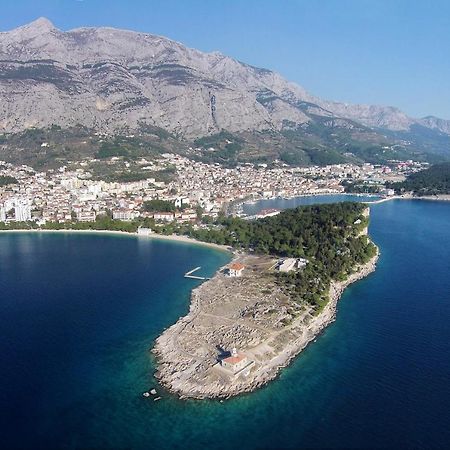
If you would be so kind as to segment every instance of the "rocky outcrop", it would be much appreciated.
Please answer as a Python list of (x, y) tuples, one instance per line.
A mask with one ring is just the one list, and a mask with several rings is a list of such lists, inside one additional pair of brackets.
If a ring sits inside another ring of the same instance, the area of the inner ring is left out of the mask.
[[(296, 311), (297, 304), (282, 297), (268, 276), (258, 272), (265, 262), (254, 256), (246, 256), (244, 262), (259, 269), (252, 270), (243, 279), (229, 279), (220, 273), (193, 291), (189, 313), (168, 329), (157, 339), (153, 352), (157, 355), (158, 369), (156, 376), (167, 389), (183, 398), (226, 398), (255, 390), (276, 377), (281, 369), (286, 366), (327, 326), (335, 320), (338, 299), (347, 286), (373, 272), (378, 258), (378, 253), (366, 264), (359, 267), (343, 282), (333, 282), (330, 287), (330, 300), (320, 314), (312, 315), (308, 306)], [(237, 376), (221, 367), (217, 361), (220, 351), (237, 347), (244, 352), (251, 366)]]

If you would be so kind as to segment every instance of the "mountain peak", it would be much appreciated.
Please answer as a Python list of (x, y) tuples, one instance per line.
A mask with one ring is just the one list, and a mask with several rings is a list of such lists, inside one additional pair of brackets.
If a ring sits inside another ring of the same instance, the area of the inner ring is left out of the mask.
[(50, 20), (44, 17), (41, 17), (22, 27), (19, 28), (23, 29), (32, 30), (36, 30), (42, 32), (50, 31), (55, 30), (57, 29)]
[(228, 57), (219, 52), (203, 53), (161, 36), (109, 28), (81, 28), (66, 32), (58, 30), (47, 18), (42, 17), (10, 32), (0, 32), (0, 96), (7, 101), (0, 102), (0, 132), (12, 132), (24, 130), (31, 125), (44, 128), (53, 124), (67, 127), (77, 123), (96, 129), (111, 131), (119, 130), (125, 125), (131, 129), (138, 129), (143, 123), (161, 128), (177, 135), (196, 138), (224, 130), (231, 132), (296, 130), (299, 134), (313, 123), (328, 127), (339, 126), (352, 130), (357, 122), (366, 127), (396, 131), (408, 131), (412, 125), (418, 124), (450, 134), (450, 122), (433, 119), (416, 120), (391, 107), (345, 104), (323, 100), (312, 96), (301, 87), (286, 80), (276, 72), (251, 66)]

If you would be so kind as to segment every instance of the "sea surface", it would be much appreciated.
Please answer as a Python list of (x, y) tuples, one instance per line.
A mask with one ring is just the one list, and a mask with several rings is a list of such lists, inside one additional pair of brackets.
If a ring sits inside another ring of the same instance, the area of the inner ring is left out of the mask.
[(244, 203), (242, 208), (244, 213), (248, 215), (254, 215), (264, 209), (269, 209), (271, 208), (283, 210), (282, 209), (294, 208), (300, 206), (318, 204), (353, 201), (360, 202), (371, 202), (379, 199), (380, 196), (370, 195), (334, 194), (336, 195), (303, 196), (295, 197), (287, 199), (279, 198), (265, 199), (250, 203)]
[(184, 272), (198, 265), (207, 276), (230, 259), (227, 254), (204, 247), (132, 237), (68, 234), (0, 234), (0, 326), (2, 343), (0, 357), (0, 399), (2, 448), (160, 448), (199, 449), (332, 447), (344, 448), (449, 448), (450, 439), (450, 203), (396, 200), (372, 206), (370, 233), (382, 251), (377, 272), (348, 288), (339, 303), (337, 320), (266, 388), (226, 401), (183, 401), (163, 392), (160, 402), (143, 399), (142, 392), (157, 385), (153, 377), (155, 362), (149, 352), (155, 338), (188, 310), (190, 289), (198, 283), (183, 278)]

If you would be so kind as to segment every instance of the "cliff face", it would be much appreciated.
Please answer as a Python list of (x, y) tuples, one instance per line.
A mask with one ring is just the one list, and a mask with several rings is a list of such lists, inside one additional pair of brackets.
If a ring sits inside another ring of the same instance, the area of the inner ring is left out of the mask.
[[(284, 119), (301, 124), (309, 119), (302, 111), (280, 100), (270, 101), (271, 105), (264, 105), (257, 100), (261, 94), (277, 95), (288, 89), (289, 84), (273, 72), (253, 68), (217, 53), (203, 53), (162, 37), (139, 33), (104, 28), (94, 29), (79, 29), (68, 32), (60, 31), (44, 18), (8, 33), (0, 33), (0, 94), (3, 100), (0, 106), (0, 131), (18, 131), (32, 126), (43, 127), (53, 124), (69, 126), (79, 123), (90, 128), (113, 130), (127, 127), (136, 128), (139, 122), (151, 124), (188, 137), (207, 135), (223, 128), (230, 131), (280, 129)], [(303, 90), (294, 86), (297, 95), (303, 95)]]
[(249, 131), (278, 130), (306, 127), (318, 119), (339, 118), (338, 127), (353, 128), (355, 122), (365, 126), (407, 131), (415, 123), (450, 134), (450, 122), (441, 120), (414, 120), (395, 108), (360, 105), (350, 105), (325, 101), (312, 96), (301, 87), (284, 79), (275, 72), (250, 66), (218, 53), (204, 53), (159, 36), (107, 28), (82, 28), (64, 32), (57, 29), (46, 19), (42, 18), (30, 24), (0, 35), (0, 132), (15, 132), (31, 127), (45, 127), (56, 124), (66, 128), (78, 124), (104, 131), (117, 131), (127, 127), (134, 129), (143, 123), (163, 128), (180, 136), (191, 138), (215, 133), (223, 129), (233, 132)]

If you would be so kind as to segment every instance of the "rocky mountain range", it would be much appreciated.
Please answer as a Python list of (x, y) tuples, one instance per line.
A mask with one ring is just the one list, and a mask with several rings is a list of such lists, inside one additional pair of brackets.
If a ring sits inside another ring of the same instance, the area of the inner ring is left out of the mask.
[(347, 104), (323, 100), (310, 94), (300, 86), (286, 80), (276, 72), (251, 66), (217, 52), (203, 53), (161, 36), (109, 28), (81, 28), (65, 32), (58, 29), (47, 19), (41, 18), (31, 23), (0, 35), (0, 133), (16, 133), (31, 128), (44, 128), (56, 125), (66, 128), (81, 125), (93, 130), (114, 133), (150, 126), (163, 129), (180, 139), (192, 140), (226, 131), (232, 133), (257, 133), (267, 136), (294, 136), (296, 144), (288, 148), (290, 152), (310, 146), (321, 148), (340, 148), (342, 154), (348, 143), (362, 142), (383, 145), (411, 145), (416, 149), (450, 155), (450, 121), (431, 117), (415, 119), (392, 107)]

